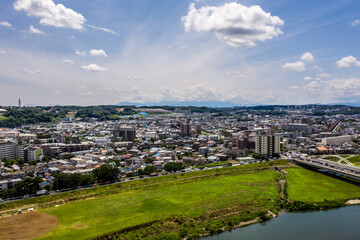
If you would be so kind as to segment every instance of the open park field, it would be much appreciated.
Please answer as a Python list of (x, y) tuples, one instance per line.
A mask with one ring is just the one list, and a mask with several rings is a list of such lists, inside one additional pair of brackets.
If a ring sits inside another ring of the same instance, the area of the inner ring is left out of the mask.
[(274, 204), (279, 198), (278, 188), (275, 183), (279, 174), (271, 170), (242, 174), (234, 176), (222, 177), (214, 177), (197, 181), (190, 182), (152, 189), (139, 191), (135, 190), (128, 192), (107, 197), (87, 200), (64, 205), (57, 208), (52, 207), (41, 210), (43, 212), (49, 213), (55, 216), (59, 219), (59, 224), (57, 228), (42, 238), (40, 239), (83, 239), (96, 236), (129, 227), (157, 220), (166, 219), (173, 216), (180, 216), (194, 218), (210, 214), (215, 211), (219, 211), (219, 216), (231, 214), (234, 209), (239, 212), (248, 212), (252, 214), (262, 211), (274, 210)]

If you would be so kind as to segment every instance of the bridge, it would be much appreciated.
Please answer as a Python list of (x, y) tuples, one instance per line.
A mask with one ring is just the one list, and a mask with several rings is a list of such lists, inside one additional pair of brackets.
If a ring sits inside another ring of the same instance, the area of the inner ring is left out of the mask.
[(339, 163), (323, 159), (315, 158), (317, 159), (308, 158), (304, 159), (300, 158), (299, 159), (295, 158), (297, 159), (291, 159), (295, 162), (301, 165), (304, 165), (319, 169), (325, 170), (345, 176), (360, 181), (360, 168)]

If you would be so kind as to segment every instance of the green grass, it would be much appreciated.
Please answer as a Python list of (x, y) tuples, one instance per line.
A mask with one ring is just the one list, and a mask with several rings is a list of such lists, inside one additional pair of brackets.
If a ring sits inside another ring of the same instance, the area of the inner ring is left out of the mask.
[(348, 158), (350, 156), (348, 155), (339, 155), (344, 158)]
[(360, 187), (350, 183), (334, 178), (309, 170), (301, 168), (293, 168), (285, 170), (289, 173), (286, 175), (287, 183), (287, 191), (289, 199), (294, 201), (313, 202), (322, 202), (326, 200), (340, 200), (345, 201), (349, 199), (356, 198), (360, 198)]
[(355, 165), (359, 165), (360, 163), (360, 155), (356, 155), (358, 156), (351, 157), (347, 159), (349, 161)]
[(9, 117), (2, 116), (0, 113), (0, 122), (1, 120), (5, 120)]
[[(222, 176), (216, 175), (211, 178), (202, 179), (189, 182), (174, 184), (170, 182), (163, 183), (156, 187), (140, 188), (136, 188), (117, 194), (105, 197), (69, 203), (56, 208), (52, 207), (42, 209), (41, 211), (55, 215), (59, 219), (59, 223), (56, 229), (40, 239), (84, 239), (92, 237), (155, 220), (159, 220), (175, 216), (195, 218), (209, 214), (215, 211), (223, 210), (227, 214), (232, 213), (231, 208), (237, 208), (237, 211), (241, 210), (250, 213), (276, 208), (275, 204), (279, 199), (279, 190), (275, 183), (280, 174), (270, 170), (258, 171), (250, 173), (241, 173), (231, 176)], [(218, 169), (217, 174), (220, 174), (222, 169)]]
[(335, 156), (327, 156), (325, 157), (324, 158), (324, 159), (336, 162), (340, 160), (341, 159)]

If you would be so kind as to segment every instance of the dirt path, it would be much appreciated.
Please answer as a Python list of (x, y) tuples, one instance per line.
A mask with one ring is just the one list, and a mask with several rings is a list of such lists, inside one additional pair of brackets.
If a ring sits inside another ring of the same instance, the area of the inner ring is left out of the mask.
[(55, 216), (48, 214), (36, 212), (25, 212), (25, 213), (18, 215), (11, 216), (7, 216), (0, 218), (0, 240), (29, 240), (37, 238), (47, 233), (53, 229), (57, 226), (58, 220)]

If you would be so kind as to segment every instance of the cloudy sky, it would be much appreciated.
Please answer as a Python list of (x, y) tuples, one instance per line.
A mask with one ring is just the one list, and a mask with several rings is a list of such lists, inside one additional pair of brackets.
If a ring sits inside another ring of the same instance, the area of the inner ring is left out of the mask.
[(0, 105), (15, 105), (20, 96), (24, 104), (46, 105), (61, 104), (97, 105), (124, 102), (142, 103), (171, 101), (176, 102), (227, 102), (235, 104), (287, 104), (360, 102), (360, 0), (305, 0), (301, 1), (281, 0), (244, 0), (238, 1), (206, 0), (7, 0), (0, 2)]

